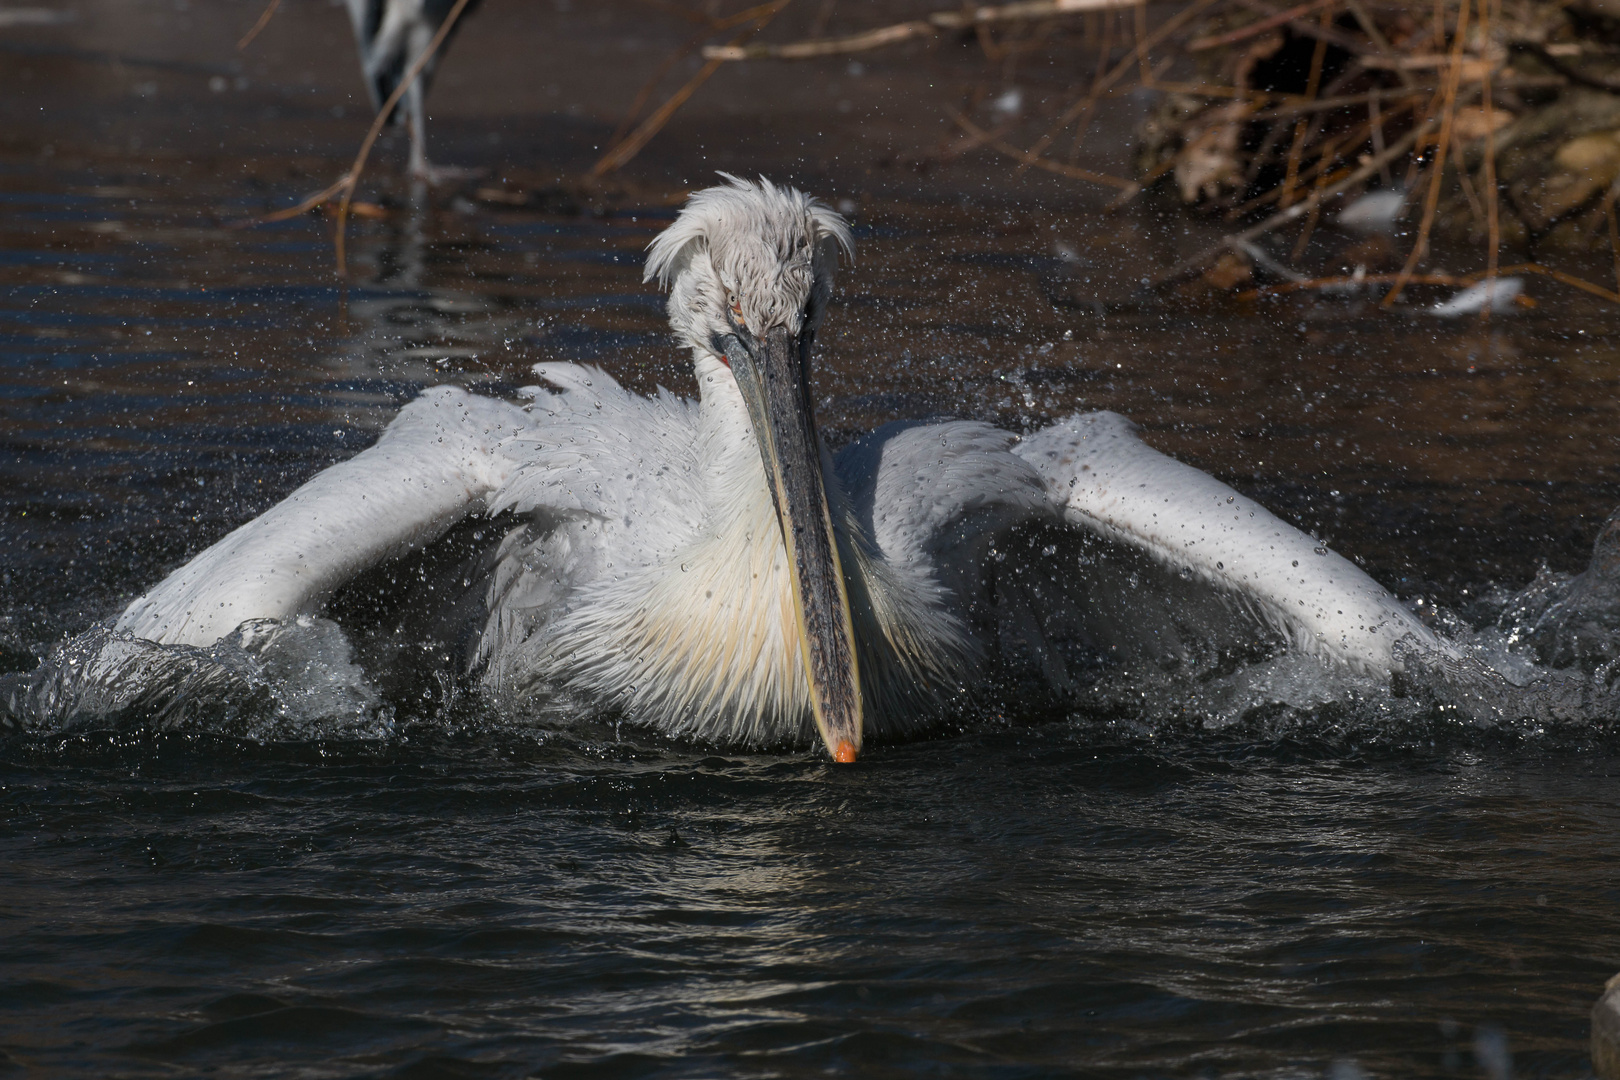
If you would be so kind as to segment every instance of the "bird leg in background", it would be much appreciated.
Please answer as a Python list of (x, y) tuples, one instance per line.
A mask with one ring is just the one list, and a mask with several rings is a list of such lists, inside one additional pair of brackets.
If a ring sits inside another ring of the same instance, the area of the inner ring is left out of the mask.
[(411, 176), (434, 186), (483, 176), (488, 170), (464, 167), (435, 165), (429, 160), (426, 150), (425, 95), (419, 78), (411, 82), (402, 106), (405, 110), (410, 143), (409, 172)]
[(346, 223), (353, 200), (354, 190), (372, 148), (395, 108), (415, 84), (417, 77), (443, 43), (471, 0), (456, 0), (455, 4), (428, 44), (407, 70), (400, 82), (378, 110), (349, 170), (329, 187), (308, 197), (294, 206), (242, 223), (243, 225), (264, 224), (298, 216), (336, 197), (340, 197), (334, 234), (334, 252), (338, 275), (346, 277)]

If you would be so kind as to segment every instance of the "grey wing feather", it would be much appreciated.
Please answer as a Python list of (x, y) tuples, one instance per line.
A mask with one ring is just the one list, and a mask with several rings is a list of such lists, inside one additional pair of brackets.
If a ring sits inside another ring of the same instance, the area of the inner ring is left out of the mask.
[(469, 395), (455, 387), (431, 389), (401, 410), (376, 443), (353, 458), (324, 470), (275, 506), (207, 548), (129, 606), (117, 621), (117, 629), (161, 644), (209, 645), (249, 619), (281, 618), (317, 610), (331, 593), (370, 567), (434, 539), (483, 502), (502, 482), (510, 463), (496, 450), (499, 442), (528, 420), (520, 410), (505, 402)]
[(1215, 661), (1234, 649), (1242, 652), (1286, 642), (1366, 672), (1387, 672), (1399, 666), (1398, 641), (1442, 649), (1446, 646), (1360, 569), (1217, 480), (1144, 445), (1127, 419), (1108, 412), (1075, 416), (1022, 439), (989, 426), (966, 422), (890, 425), (846, 449), (837, 464), (857, 518), (892, 565), (913, 568), (948, 592), (960, 617), (982, 628), (1009, 672), (1034, 673), (1047, 684), (1069, 689), (1087, 663), (1149, 662), (1160, 667)]
[(1398, 644), (1403, 641), (1431, 650), (1450, 651), (1394, 597), (1353, 564), (1211, 476), (1147, 447), (1137, 436), (1135, 426), (1118, 414), (1099, 412), (1071, 417), (1026, 438), (1014, 451), (1039, 471), (1069, 524), (1132, 550), (1173, 574), (1185, 593), (1195, 581), (1236, 603), (1232, 606), (1287, 636), (1298, 647), (1371, 674), (1384, 674), (1402, 668)]
[[(488, 678), (497, 686), (520, 683), (522, 674), (540, 668), (532, 652), (541, 642), (538, 634), (577, 586), (605, 575), (647, 565), (689, 540), (700, 527), (694, 406), (662, 389), (652, 398), (631, 393), (599, 368), (562, 363), (538, 365), (534, 370), (548, 385), (524, 388), (530, 425), (507, 442), (504, 450), (518, 463), (490, 501), (491, 514), (510, 512), (525, 520), (509, 532), (493, 559), (487, 595), (488, 618), (475, 658), (488, 664)], [(644, 527), (647, 522), (661, 523), (657, 530)]]
[(973, 542), (1029, 518), (1055, 515), (1039, 472), (1009, 452), (1018, 436), (983, 423), (964, 421), (925, 424), (904, 422), (890, 423), (847, 447), (837, 458), (838, 474), (859, 521), (890, 561), (902, 565), (938, 555), (946, 549)]
[[(877, 592), (905, 602), (894, 622), (927, 628), (928, 646), (899, 651), (900, 656), (924, 657), (927, 662), (910, 664), (927, 682), (964, 688), (977, 682), (990, 652), (984, 631), (994, 625), (994, 613), (986, 606), (985, 567), (998, 537), (1032, 521), (1058, 520), (1039, 474), (1009, 451), (1017, 436), (981, 423), (958, 421), (932, 424), (892, 423), (846, 448), (835, 462), (856, 528), (879, 550), (869, 572), (888, 578), (888, 587)], [(915, 710), (908, 706), (881, 711), (899, 713)]]

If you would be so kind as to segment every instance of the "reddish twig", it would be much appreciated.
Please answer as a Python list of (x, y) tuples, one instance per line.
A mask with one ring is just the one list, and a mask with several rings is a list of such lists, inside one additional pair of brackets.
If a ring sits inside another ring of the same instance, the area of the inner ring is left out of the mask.
[[(1620, 305), (1620, 291), (1612, 292), (1576, 276), (1538, 263), (1523, 263), (1467, 275), (1437, 274), (1405, 274), (1404, 284), (1467, 287), (1502, 275), (1533, 274), (1545, 277)], [(1324, 277), (1264, 286), (1237, 294), (1236, 299), (1247, 300), (1305, 290), (1315, 290), (1390, 283), (1402, 280), (1402, 273), (1397, 272), (1359, 276), (1345, 275)]]
[(1384, 154), (1374, 156), (1343, 178), (1315, 191), (1304, 200), (1279, 211), (1263, 221), (1240, 232), (1230, 235), (1194, 256), (1181, 262), (1151, 282), (1151, 287), (1158, 288), (1183, 280), (1196, 273), (1210, 260), (1226, 250), (1241, 249), (1246, 244), (1305, 215), (1313, 207), (1363, 182), (1378, 171), (1382, 166), (1406, 153), (1432, 126), (1432, 120), (1425, 120), (1387, 149)]
[[(679, 109), (726, 61), (722, 58), (710, 58), (688, 82), (679, 89), (622, 141), (610, 147), (593, 166), (588, 175), (593, 180), (626, 165), (657, 133)], [(792, 0), (774, 0), (739, 13), (753, 20), (753, 24), (735, 37), (727, 46), (740, 46), (765, 27)]]
[[(1438, 203), (1445, 164), (1451, 140), (1461, 68), (1460, 60), (1465, 43), (1471, 5), (1464, 0), (1460, 9), (1451, 55), (1452, 62), (1447, 71), (1441, 108), (1441, 127), (1435, 152), (1435, 159), (1425, 200), (1424, 210), (1417, 238), (1401, 273), (1409, 276), (1426, 253), (1429, 237)], [(1404, 287), (1403, 281), (1398, 280), (1380, 303), (1381, 308), (1395, 303)]]
[(1611, 186), (1604, 200), (1604, 209), (1608, 227), (1611, 250), (1613, 256), (1617, 290), (1620, 290), (1620, 227), (1617, 227), (1615, 204), (1620, 192), (1620, 184)]
[[(1292, 142), (1287, 160), (1284, 183), (1279, 205), (1285, 207), (1292, 203), (1294, 189), (1298, 180), (1298, 172), (1308, 121), (1302, 116), (1296, 121)], [(1310, 65), (1305, 96), (1309, 100), (1315, 99), (1319, 90), (1323, 66), (1325, 61), (1327, 42), (1319, 39), (1315, 44)], [(1325, 23), (1332, 10), (1331, 5), (1320, 10), (1319, 20)]]
[(254, 25), (236, 45), (238, 51), (244, 50), (260, 33), (267, 25), (279, 7), (281, 0), (271, 0)]
[(989, 132), (984, 131), (959, 112), (953, 109), (947, 111), (952, 119), (980, 144), (989, 146), (1020, 161), (1022, 165), (1038, 168), (1055, 174), (1116, 188), (1134, 195), (1141, 185), (1133, 181), (1072, 166), (1046, 158), (1038, 157), (1029, 151), (1022, 150)]
[(1145, 39), (1138, 42), (1135, 49), (1101, 79), (1084, 99), (1070, 106), (1027, 153), (1038, 158), (1057, 136), (1072, 123), (1083, 116), (1088, 116), (1102, 95), (1137, 62), (1138, 58), (1213, 4), (1217, 0), (1194, 0)]
[(1277, 28), (1327, 5), (1340, 2), (1340, 0), (1309, 0), (1297, 6), (1225, 34), (1196, 39), (1187, 46), (1188, 50), (1195, 52), (1232, 44)]
[[(1499, 196), (1496, 171), (1495, 118), (1490, 71), (1486, 70), (1482, 83), (1482, 96), (1486, 120), (1485, 152), (1483, 167), (1483, 179), (1485, 187), (1488, 249), (1487, 276), (1495, 278), (1499, 259), (1500, 241)], [(1489, 0), (1479, 0), (1482, 18), (1481, 23), (1482, 38), (1488, 44), (1490, 40), (1490, 28)]]

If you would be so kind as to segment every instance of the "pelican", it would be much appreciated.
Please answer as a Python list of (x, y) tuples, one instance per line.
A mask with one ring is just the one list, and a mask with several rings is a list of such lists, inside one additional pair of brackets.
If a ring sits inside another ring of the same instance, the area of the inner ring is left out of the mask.
[[(454, 6), (454, 0), (347, 0), (365, 80), (374, 111), (391, 95), (408, 70), (424, 52)], [(430, 59), (406, 91), (391, 120), (408, 126), (410, 142), (409, 172), (414, 176), (434, 183), (466, 176), (466, 171), (432, 164), (426, 154), (425, 97), (443, 51), (443, 47)]]
[(674, 222), (651, 243), (644, 278), (667, 289), (670, 327), (691, 356), (699, 397), (633, 395), (597, 367), (544, 363), (519, 404), (438, 386), (404, 407), (372, 447), (322, 473), (185, 564), (121, 613), (114, 630), (166, 645), (208, 646), (251, 620), (308, 616), (357, 575), (433, 543), (464, 518), (490, 522), (480, 565), (421, 600), (467, 612), (467, 666), (493, 700), (513, 707), (554, 692), (685, 739), (740, 748), (822, 744), (836, 762), (854, 762), (867, 739), (912, 736), (989, 698), (1031, 686), (1059, 701), (1102, 666), (1144, 664), (1171, 667), (1265, 640), (1376, 676), (1401, 669), (1402, 643), (1442, 649), (1428, 629), (1359, 568), (1212, 477), (1147, 447), (1119, 414), (1083, 413), (1023, 436), (978, 422), (890, 423), (832, 455), (818, 434), (811, 396), (813, 342), (826, 312), (839, 256), (852, 257), (851, 229), (835, 211), (796, 190), (724, 175), (725, 183), (694, 193)]

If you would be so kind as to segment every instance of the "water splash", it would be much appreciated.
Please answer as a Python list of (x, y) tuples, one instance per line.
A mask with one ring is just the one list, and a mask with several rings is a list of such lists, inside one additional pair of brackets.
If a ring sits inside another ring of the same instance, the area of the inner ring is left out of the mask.
[[(1390, 680), (1352, 672), (1323, 659), (1286, 649), (1180, 668), (1131, 667), (1092, 669), (1097, 679), (1070, 699), (1070, 715), (1084, 725), (1099, 722), (1133, 735), (1161, 738), (1183, 732), (1273, 743), (1298, 738), (1398, 743), (1447, 733), (1490, 732), (1554, 741), (1605, 734), (1620, 718), (1620, 697), (1613, 689), (1620, 656), (1619, 515), (1602, 530), (1588, 571), (1575, 576), (1544, 573), (1522, 592), (1500, 596), (1480, 626), (1432, 605), (1418, 610), (1457, 648), (1460, 656), (1431, 651), (1407, 641), (1396, 648), (1403, 670)], [(111, 726), (161, 731), (205, 730), (255, 741), (384, 740), (396, 736), (396, 707), (359, 665), (343, 628), (329, 619), (303, 615), (293, 621), (252, 620), (209, 648), (162, 646), (99, 626), (60, 646), (31, 674), (0, 677), (0, 721), (15, 730), (60, 733)], [(415, 724), (502, 730), (574, 727), (590, 712), (587, 703), (539, 697), (506, 716), (494, 701), (479, 700), (474, 718), (455, 715), (456, 692), (449, 690)], [(986, 723), (1037, 716), (1012, 696), (986, 712)], [(445, 671), (442, 682), (454, 685), (458, 673)]]
[(1457, 612), (1419, 604), (1413, 610), (1458, 650), (1456, 656), (1427, 649), (1408, 639), (1395, 647), (1402, 670), (1389, 680), (1357, 674), (1311, 656), (1284, 650), (1211, 673), (1144, 670), (1118, 671), (1090, 688), (1080, 697), (1080, 717), (1155, 738), (1187, 730), (1269, 742), (1306, 736), (1318, 739), (1395, 742), (1430, 739), (1437, 734), (1504, 734), (1551, 743), (1585, 742), (1620, 727), (1620, 515), (1617, 511), (1599, 533), (1588, 568), (1578, 576), (1544, 571), (1518, 594), (1501, 589), (1467, 619)]
[(57, 647), (33, 673), (0, 678), (0, 723), (14, 730), (33, 732), (132, 727), (161, 731), (207, 730), (259, 742), (387, 738), (393, 731), (393, 711), (353, 661), (353, 649), (336, 622), (302, 615), (292, 621), (252, 620), (209, 648), (159, 645), (101, 625)]

